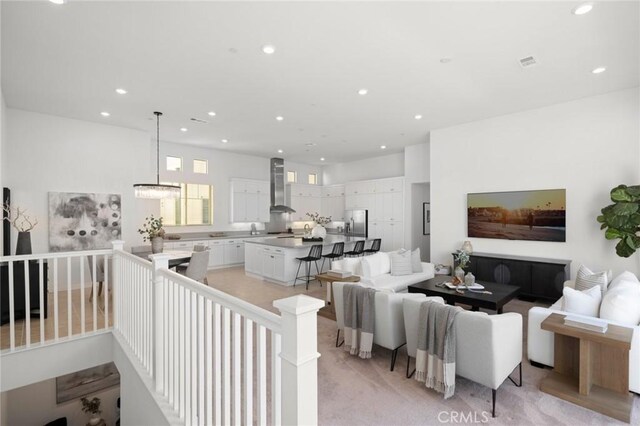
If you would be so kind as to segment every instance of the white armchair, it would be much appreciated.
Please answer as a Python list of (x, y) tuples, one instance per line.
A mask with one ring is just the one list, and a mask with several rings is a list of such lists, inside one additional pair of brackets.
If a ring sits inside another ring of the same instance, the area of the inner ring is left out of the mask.
[[(374, 298), (375, 308), (375, 323), (373, 343), (388, 349), (392, 350), (392, 354), (390, 370), (393, 371), (397, 355), (398, 349), (406, 343), (405, 330), (403, 314), (403, 299), (410, 299), (422, 301), (427, 300), (426, 295), (417, 293), (390, 293), (377, 291)], [(354, 283), (333, 282), (333, 287), (337, 326), (336, 347), (341, 346), (340, 339), (340, 331), (344, 329), (344, 316), (343, 295), (344, 285)], [(428, 299), (438, 299), (443, 302), (442, 298), (438, 297)]]
[[(493, 315), (481, 312), (464, 311), (456, 316), (455, 324), (456, 338), (456, 375), (460, 376), (491, 388), (492, 392), (492, 414), (495, 418), (496, 393), (499, 386), (508, 378), (518, 387), (522, 385), (522, 315), (515, 313), (508, 313)], [(414, 374), (409, 372), (410, 357), (416, 357), (418, 334), (418, 321), (421, 304), (423, 300), (405, 299), (403, 303), (404, 319), (407, 341), (407, 379)], [(519, 366), (519, 383), (515, 382), (509, 375)]]

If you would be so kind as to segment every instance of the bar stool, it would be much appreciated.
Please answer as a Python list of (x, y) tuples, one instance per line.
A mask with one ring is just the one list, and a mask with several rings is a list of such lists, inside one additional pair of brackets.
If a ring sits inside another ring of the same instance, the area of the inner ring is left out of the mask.
[(374, 239), (370, 248), (369, 249), (365, 249), (364, 252), (365, 255), (370, 254), (374, 254), (380, 251), (381, 243), (381, 239)]
[(347, 256), (360, 256), (363, 254), (364, 250), (364, 246), (365, 240), (360, 240), (362, 241), (357, 241), (355, 245), (353, 250), (345, 252), (344, 255)]
[(344, 256), (344, 242), (338, 242), (333, 245), (332, 252), (328, 254), (324, 255), (322, 255), (323, 260), (322, 262), (321, 271), (325, 270), (324, 269), (324, 263), (326, 259), (330, 259), (330, 261)]
[[(294, 282), (294, 287), (297, 280), (306, 278), (306, 288), (308, 291), (309, 280), (310, 282), (311, 262), (314, 262), (316, 267), (317, 273), (319, 273), (317, 261), (321, 259), (322, 255), (322, 245), (313, 245), (310, 249), (308, 256), (303, 257), (295, 258), (300, 261)], [(306, 264), (306, 268), (307, 272), (306, 276), (300, 277), (299, 273), (301, 265), (304, 261)]]

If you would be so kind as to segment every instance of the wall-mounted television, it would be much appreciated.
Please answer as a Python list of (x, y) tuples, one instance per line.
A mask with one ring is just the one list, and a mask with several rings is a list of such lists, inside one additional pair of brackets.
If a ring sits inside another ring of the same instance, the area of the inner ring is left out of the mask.
[(479, 193), (467, 193), (468, 227), (468, 237), (481, 238), (566, 242), (566, 189), (553, 189), (549, 190)]

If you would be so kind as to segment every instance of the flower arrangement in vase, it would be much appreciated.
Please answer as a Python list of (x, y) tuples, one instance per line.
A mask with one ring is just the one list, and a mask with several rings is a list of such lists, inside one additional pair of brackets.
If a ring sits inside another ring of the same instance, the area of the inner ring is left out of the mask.
[(158, 253), (162, 252), (163, 246), (163, 238), (165, 234), (165, 230), (163, 228), (163, 217), (156, 218), (152, 215), (146, 218), (142, 228), (138, 229), (139, 234), (143, 235), (143, 242), (150, 241), (152, 246), (152, 253)]
[(313, 238), (322, 238), (322, 239), (326, 237), (327, 232), (324, 226), (332, 221), (331, 216), (325, 217), (316, 212), (312, 213), (307, 212), (306, 214), (316, 225), (312, 228), (311, 234)]
[(463, 250), (456, 250), (453, 256), (456, 264), (457, 264), (454, 271), (454, 275), (453, 284), (464, 284), (465, 271), (464, 270), (468, 265), (470, 261), (469, 253)]
[(102, 401), (99, 398), (95, 397), (90, 400), (85, 397), (81, 398), (82, 406), (82, 411), (86, 413), (91, 415), (89, 422), (90, 425), (98, 425), (102, 419), (98, 415), (101, 414), (100, 406)]

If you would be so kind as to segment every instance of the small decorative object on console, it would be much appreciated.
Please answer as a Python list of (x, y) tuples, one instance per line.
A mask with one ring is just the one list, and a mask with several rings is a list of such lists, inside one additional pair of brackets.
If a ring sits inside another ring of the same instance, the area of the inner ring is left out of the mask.
[(348, 271), (338, 270), (334, 270), (332, 269), (327, 272), (328, 275), (333, 276), (339, 278), (344, 278), (348, 277), (352, 275), (352, 273)]
[(468, 287), (470, 287), (474, 285), (475, 281), (475, 276), (470, 272), (466, 274), (465, 279), (465, 285)]
[(468, 240), (464, 242), (461, 248), (461, 250), (469, 254), (473, 253), (473, 247), (470, 241), (468, 241)]
[[(313, 228), (311, 232), (311, 237), (321, 240), (326, 237), (327, 232), (324, 226), (331, 222), (331, 216), (326, 217), (318, 215), (320, 213), (308, 213), (307, 211), (306, 215), (316, 224)], [(320, 241), (318, 240), (312, 240), (315, 241)]]
[(450, 275), (451, 273), (451, 265), (438, 264), (434, 266), (434, 271), (435, 275)]
[(12, 208), (8, 203), (4, 203), (2, 206), (6, 216), (4, 219), (11, 223), (18, 232), (18, 238), (15, 255), (28, 254), (32, 254), (31, 244), (30, 231), (33, 230), (38, 223), (38, 219), (33, 219), (26, 214), (27, 209), (21, 209), (20, 207)]
[(607, 332), (608, 326), (608, 322), (597, 318), (593, 318), (578, 316), (567, 315), (564, 319), (564, 324), (570, 326), (580, 328), (591, 331), (603, 333)]

